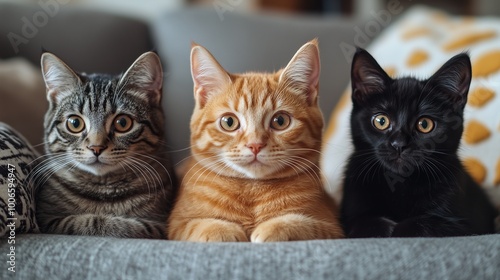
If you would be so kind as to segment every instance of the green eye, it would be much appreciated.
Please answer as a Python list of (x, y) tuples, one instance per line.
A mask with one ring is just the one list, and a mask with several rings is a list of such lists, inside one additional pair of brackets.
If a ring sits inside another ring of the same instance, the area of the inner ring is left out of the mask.
[(133, 121), (130, 116), (124, 115), (118, 115), (114, 120), (114, 126), (116, 130), (117, 131), (123, 133), (128, 131), (132, 128), (133, 122)]
[(433, 120), (427, 117), (423, 117), (419, 119), (417, 123), (417, 128), (420, 132), (424, 133), (428, 133), (432, 131), (435, 125)]
[(290, 124), (291, 123), (291, 119), (290, 116), (285, 113), (276, 113), (272, 118), (271, 124), (271, 128), (275, 129), (276, 130), (283, 130), (287, 128)]
[(73, 115), (69, 117), (66, 122), (66, 126), (69, 132), (74, 133), (78, 133), (82, 132), (85, 128), (85, 124), (84, 120), (80, 117), (75, 115)]
[(390, 120), (388, 116), (383, 114), (379, 114), (375, 116), (374, 116), (372, 120), (374, 127), (378, 129), (379, 130), (383, 131), (389, 128), (390, 126)]
[(238, 118), (235, 116), (231, 114), (229, 114), (221, 117), (220, 122), (220, 126), (226, 131), (227, 131), (231, 132), (236, 130), (240, 127)]

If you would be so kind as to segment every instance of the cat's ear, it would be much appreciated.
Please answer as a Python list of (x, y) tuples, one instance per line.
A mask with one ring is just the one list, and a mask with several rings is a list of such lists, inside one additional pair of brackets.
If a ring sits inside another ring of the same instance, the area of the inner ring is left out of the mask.
[(465, 106), (472, 76), (471, 64), (469, 56), (466, 52), (453, 57), (444, 64), (428, 81), (431, 85), (436, 86), (445, 93), (449, 94), (454, 103), (460, 106)]
[(391, 79), (372, 56), (364, 49), (358, 48), (352, 60), (351, 73), (352, 97), (353, 101), (361, 102), (365, 100), (369, 95), (383, 92)]
[(46, 87), (47, 99), (51, 102), (57, 104), (64, 98), (74, 92), (75, 88), (79, 87), (81, 81), (78, 75), (74, 71), (55, 55), (51, 53), (46, 52), (41, 55), (41, 68)]
[(195, 99), (199, 104), (201, 108), (204, 107), (208, 99), (214, 94), (220, 93), (221, 91), (231, 83), (231, 79), (229, 75), (211, 54), (208, 50), (201, 46), (193, 43), (191, 50), (191, 72), (194, 84), (194, 91)]
[(318, 44), (317, 40), (315, 39), (303, 45), (296, 53), (288, 64), (281, 73), (279, 80), (280, 84), (284, 85), (298, 94), (306, 95), (309, 105), (316, 104), (317, 100), (319, 83), (320, 69), (320, 62)]
[(122, 76), (118, 84), (119, 86), (133, 86), (142, 89), (142, 91), (138, 93), (142, 97), (155, 104), (159, 104), (161, 100), (163, 80), (163, 73), (160, 58), (153, 52), (147, 52), (138, 57), (129, 68)]

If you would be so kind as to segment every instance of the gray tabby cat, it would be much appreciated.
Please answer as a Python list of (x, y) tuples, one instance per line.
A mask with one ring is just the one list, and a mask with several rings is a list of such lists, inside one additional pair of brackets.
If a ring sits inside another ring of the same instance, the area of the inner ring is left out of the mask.
[(141, 238), (162, 238), (166, 236), (165, 225), (173, 197), (174, 173), (165, 157), (164, 144), (164, 118), (161, 105), (162, 83), (162, 72), (160, 60), (156, 54), (149, 52), (140, 56), (124, 74), (116, 77), (98, 74), (77, 74), (52, 53), (44, 53), (40, 61), (47, 90), (47, 97), (50, 106), (45, 118), (45, 155), (33, 173), (33, 179), (37, 184), (37, 218), (42, 232), (64, 234), (89, 235)]

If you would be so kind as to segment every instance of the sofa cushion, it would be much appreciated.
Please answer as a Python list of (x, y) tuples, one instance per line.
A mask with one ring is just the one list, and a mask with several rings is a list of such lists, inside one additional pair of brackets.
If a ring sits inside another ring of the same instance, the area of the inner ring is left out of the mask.
[[(473, 78), (471, 84), (468, 101), (464, 114), (464, 132), (459, 153), (466, 168), (477, 182), (482, 185), (499, 210), (500, 208), (500, 82), (500, 20), (496, 18), (478, 18), (451, 16), (437, 10), (421, 7), (412, 9), (397, 22), (384, 31), (368, 50), (388, 73), (393, 76), (413, 76), (423, 78), (429, 77), (443, 64), (454, 55), (467, 50), (471, 57)], [(349, 122), (351, 107), (350, 84), (330, 118), (329, 125), (324, 140), (324, 151), (321, 165), (328, 182), (330, 192), (340, 201), (342, 186), (342, 176), (344, 165), (353, 149), (350, 139), (350, 129)]]
[(16, 233), (37, 232), (39, 231), (35, 216), (34, 185), (28, 183), (27, 178), (33, 166), (32, 164), (37, 157), (37, 154), (27, 141), (18, 133), (13, 129), (4, 123), (0, 123), (0, 237), (5, 236), (15, 236)]
[[(273, 279), (453, 279), (498, 279), (500, 275), (500, 235), (491, 235), (451, 238), (412, 238), (320, 240), (256, 244), (250, 243), (205, 243), (153, 240), (121, 239), (105, 237), (70, 236), (38, 234), (17, 235), (15, 249), (17, 269), (15, 277), (21, 279), (122, 279), (248, 279), (256, 280)], [(9, 279), (13, 274), (4, 267), (0, 272), (0, 279)], [(9, 244), (0, 242), (0, 251), (9, 253)]]

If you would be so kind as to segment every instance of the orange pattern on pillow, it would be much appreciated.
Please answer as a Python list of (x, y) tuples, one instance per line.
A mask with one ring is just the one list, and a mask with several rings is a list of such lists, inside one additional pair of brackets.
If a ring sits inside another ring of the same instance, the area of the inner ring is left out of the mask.
[(495, 50), (486, 53), (479, 57), (472, 65), (472, 77), (485, 77), (490, 75), (500, 70), (500, 50)]
[(466, 143), (471, 144), (476, 144), (481, 142), (485, 140), (489, 137), (490, 137), (491, 133), (487, 127), (485, 126), (480, 122), (476, 120), (471, 120), (466, 124), (465, 129), (463, 135), (463, 137)]
[(419, 37), (431, 35), (432, 34), (432, 30), (428, 28), (424, 27), (420, 27), (418, 28), (417, 28), (409, 30), (402, 34), (402, 38), (405, 40), (411, 40)]
[(415, 67), (420, 65), (425, 62), (429, 59), (429, 55), (426, 51), (422, 50), (417, 50), (411, 54), (407, 61), (407, 66), (411, 67)]
[(468, 102), (469, 105), (475, 107), (481, 107), (483, 106), (491, 100), (495, 95), (495, 93), (491, 89), (483, 87), (478, 87), (473, 90), (469, 95)]
[(478, 160), (474, 158), (467, 158), (463, 160), (463, 164), (465, 168), (476, 182), (480, 184), (485, 180), (487, 171), (483, 164)]
[(469, 45), (480, 42), (481, 41), (490, 39), (496, 37), (496, 33), (493, 29), (488, 31), (480, 32), (476, 31), (472, 33), (466, 35), (457, 39), (455, 39), (445, 44), (443, 48), (446, 51), (462, 50), (464, 49)]

